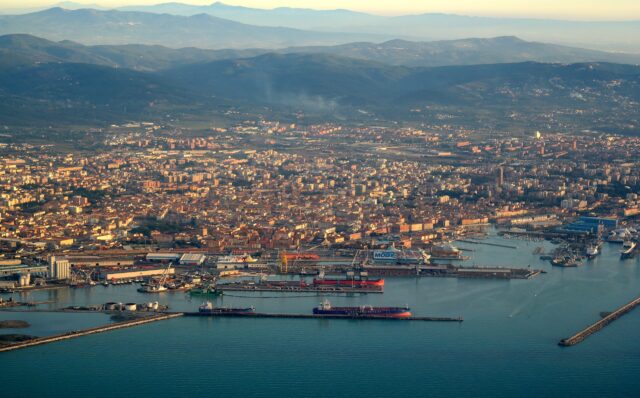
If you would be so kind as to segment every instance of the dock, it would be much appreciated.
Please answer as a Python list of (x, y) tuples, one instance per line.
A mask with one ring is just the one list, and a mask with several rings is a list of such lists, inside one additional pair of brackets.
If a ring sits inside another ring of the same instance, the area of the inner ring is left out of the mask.
[(182, 316), (184, 313), (166, 313), (163, 314), (140, 318), (92, 328), (79, 331), (73, 331), (52, 336), (36, 338), (29, 340), (11, 344), (4, 346), (0, 346), (0, 352), (4, 352), (19, 349), (65, 340), (93, 334), (101, 333), (145, 324), (174, 318)]
[(501, 244), (489, 242), (485, 242), (467, 239), (459, 239), (456, 241), (460, 242), (479, 245), (483, 245), (497, 247), (513, 249), (518, 249), (518, 247), (511, 245)]
[(634, 300), (628, 303), (607, 315), (600, 320), (589, 326), (571, 337), (560, 340), (559, 345), (567, 347), (575, 345), (583, 341), (592, 334), (602, 329), (623, 315), (629, 312), (640, 304), (640, 296)]
[(307, 284), (302, 284), (298, 281), (292, 282), (286, 282), (273, 281), (269, 282), (255, 283), (239, 282), (218, 284), (217, 289), (221, 291), (268, 292), (295, 293), (323, 293), (327, 294), (332, 293), (375, 293), (379, 294), (383, 293), (383, 287), (363, 287), (344, 285), (340, 286), (334, 285), (325, 285), (319, 286)]
[(313, 314), (293, 314), (271, 313), (223, 313), (217, 314), (194, 312), (185, 312), (183, 316), (212, 317), (224, 317), (247, 318), (274, 318), (297, 319), (336, 319), (367, 320), (403, 321), (420, 321), (443, 322), (462, 322), (464, 318), (458, 317), (431, 317), (423, 316), (413, 317), (415, 316), (398, 318), (378, 316), (369, 316), (365, 315), (361, 316), (353, 315), (335, 315)]

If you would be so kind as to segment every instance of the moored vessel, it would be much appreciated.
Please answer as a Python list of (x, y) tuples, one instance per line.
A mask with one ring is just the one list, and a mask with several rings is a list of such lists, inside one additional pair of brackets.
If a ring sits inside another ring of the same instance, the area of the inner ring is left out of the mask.
[(462, 258), (461, 250), (449, 243), (444, 244), (438, 245), (433, 246), (431, 250), (431, 255), (432, 259), (449, 259), (456, 260)]
[(313, 309), (313, 314), (318, 315), (334, 315), (356, 317), (369, 317), (392, 318), (404, 318), (411, 317), (412, 315), (408, 307), (375, 307), (368, 305), (353, 307), (333, 307), (328, 300), (324, 300), (321, 304)]
[(245, 314), (255, 314), (255, 309), (253, 306), (244, 308), (220, 307), (215, 307), (212, 302), (208, 301), (199, 306), (199, 313), (204, 314), (236, 314), (240, 315)]
[(623, 246), (621, 250), (621, 258), (625, 259), (626, 258), (630, 258), (634, 256), (635, 255), (635, 251), (637, 247), (637, 243), (634, 241), (628, 240), (623, 243)]

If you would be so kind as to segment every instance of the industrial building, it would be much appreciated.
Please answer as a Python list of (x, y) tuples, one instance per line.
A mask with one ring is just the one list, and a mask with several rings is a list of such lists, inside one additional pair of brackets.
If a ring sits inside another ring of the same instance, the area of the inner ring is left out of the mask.
[(66, 259), (58, 259), (54, 256), (49, 256), (49, 261), (48, 278), (56, 280), (66, 280), (71, 278), (71, 266), (70, 262)]
[(119, 272), (109, 272), (104, 275), (104, 279), (110, 281), (122, 279), (134, 279), (138, 278), (158, 276), (165, 275), (175, 275), (175, 268), (158, 268), (156, 269), (141, 269), (131, 270)]
[(205, 255), (201, 253), (186, 253), (181, 256), (179, 261), (180, 265), (190, 265), (195, 266), (202, 265), (206, 260), (206, 255)]
[(181, 257), (181, 254), (177, 253), (148, 253), (146, 256), (146, 260), (152, 262), (150, 261), (157, 262), (168, 262), (179, 261)]

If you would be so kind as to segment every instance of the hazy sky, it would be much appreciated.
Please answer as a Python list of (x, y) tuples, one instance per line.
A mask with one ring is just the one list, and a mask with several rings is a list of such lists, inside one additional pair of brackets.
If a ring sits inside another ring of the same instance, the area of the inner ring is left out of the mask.
[[(271, 8), (283, 6), (323, 9), (344, 8), (383, 14), (396, 14), (431, 12), (444, 12), (471, 15), (518, 16), (525, 17), (549, 17), (565, 19), (610, 19), (636, 19), (640, 20), (640, 0), (477, 0), (225, 0), (224, 3), (259, 8)], [(212, 3), (216, 0), (78, 0), (79, 3), (94, 3), (109, 7), (128, 5), (153, 4), (172, 1), (203, 5)], [(61, 0), (0, 0), (0, 8), (20, 8), (45, 6), (57, 3)]]

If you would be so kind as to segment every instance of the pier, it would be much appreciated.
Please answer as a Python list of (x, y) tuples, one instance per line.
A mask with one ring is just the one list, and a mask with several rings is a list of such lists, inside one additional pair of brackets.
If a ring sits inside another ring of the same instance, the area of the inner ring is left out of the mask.
[(217, 284), (217, 289), (221, 291), (238, 291), (269, 292), (294, 293), (376, 293), (380, 294), (384, 292), (382, 287), (359, 287), (354, 284), (353, 286), (345, 285), (325, 285), (319, 286), (307, 284), (302, 284), (298, 281), (294, 282), (269, 281), (271, 282), (254, 283), (240, 282)]
[(607, 315), (600, 320), (589, 326), (571, 337), (560, 340), (559, 345), (567, 347), (575, 345), (581, 342), (594, 333), (602, 329), (623, 315), (629, 312), (640, 304), (640, 297), (639, 297)]
[(4, 346), (0, 346), (0, 352), (4, 352), (60, 341), (79, 337), (94, 334), (141, 325), (153, 322), (179, 317), (183, 315), (183, 313), (166, 313), (163, 314), (126, 321), (116, 323), (78, 331), (73, 331), (52, 336), (36, 338), (29, 340), (11, 344)]
[(364, 315), (360, 316), (354, 315), (335, 315), (313, 314), (289, 314), (267, 313), (223, 313), (217, 314), (194, 312), (185, 312), (183, 316), (214, 317), (225, 317), (248, 318), (277, 318), (300, 319), (342, 319), (398, 321), (420, 321), (443, 322), (462, 322), (464, 318), (458, 317), (428, 317), (424, 316), (398, 317), (399, 318), (392, 317), (374, 316)]
[(471, 244), (484, 245), (496, 247), (506, 248), (513, 249), (519, 249), (515, 246), (488, 242), (483, 242), (474, 240), (466, 239), (459, 239), (456, 241)]

